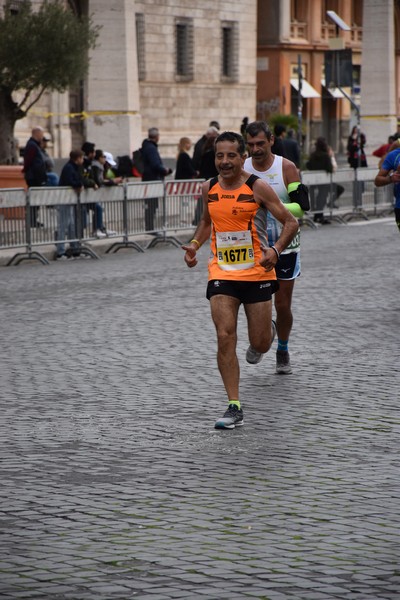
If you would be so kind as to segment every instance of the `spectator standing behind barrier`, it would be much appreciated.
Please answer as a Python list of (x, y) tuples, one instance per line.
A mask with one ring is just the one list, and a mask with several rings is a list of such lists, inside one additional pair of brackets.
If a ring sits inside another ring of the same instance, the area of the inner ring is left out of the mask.
[(189, 154), (191, 147), (191, 140), (187, 137), (182, 137), (179, 142), (178, 146), (178, 150), (176, 166), (175, 173), (175, 180), (184, 180), (196, 178), (198, 176), (198, 172), (194, 167), (192, 159)]
[[(148, 130), (148, 138), (143, 141), (141, 151), (144, 167), (142, 177), (142, 181), (152, 181), (163, 180), (168, 175), (172, 173), (171, 169), (163, 165), (158, 149), (159, 136), (160, 137), (158, 128), (153, 127)], [(158, 206), (158, 198), (147, 198), (145, 201), (145, 231), (154, 231), (154, 219)]]
[(283, 148), (286, 158), (295, 164), (297, 168), (300, 168), (301, 157), (300, 156), (300, 148), (297, 140), (295, 137), (295, 131), (292, 129), (287, 129), (287, 137), (283, 138), (282, 143), (283, 141)]
[(390, 135), (386, 143), (380, 145), (377, 149), (372, 152), (372, 155), (379, 158), (383, 158), (388, 152), (390, 148), (395, 140), (394, 136)]
[[(359, 130), (358, 126), (354, 126), (351, 131), (347, 145), (347, 159), (350, 166), (355, 170), (360, 167), (367, 167), (367, 162), (364, 150), (366, 139), (365, 135)], [(362, 202), (362, 196), (365, 186), (364, 181), (355, 180), (354, 197), (355, 206), (361, 206)]]
[[(315, 149), (310, 155), (309, 159), (306, 164), (306, 168), (309, 170), (316, 170), (325, 171), (329, 173), (333, 173), (333, 166), (326, 139), (323, 136), (316, 139)], [(327, 203), (327, 200), (330, 189), (330, 184), (318, 184), (318, 186), (313, 186), (310, 191), (311, 201), (311, 208), (314, 212), (314, 221), (323, 224), (328, 224), (331, 222), (324, 217), (323, 210)]]
[[(82, 205), (82, 224), (85, 229), (87, 225), (88, 210), (92, 210), (93, 214), (92, 225), (92, 235), (100, 239), (107, 237), (103, 222), (103, 209), (99, 202)], [(95, 155), (95, 144), (91, 142), (85, 142), (82, 146), (82, 150), (84, 153), (84, 158), (82, 168), (83, 181), (85, 189), (92, 188), (96, 190), (99, 187), (93, 176), (92, 165)]]
[[(207, 180), (218, 175), (218, 173), (215, 162), (215, 141), (219, 133), (218, 129), (212, 125), (207, 131), (206, 136), (206, 140), (202, 149), (202, 154), (200, 158), (199, 177)], [(197, 202), (194, 218), (191, 225), (196, 225), (200, 222), (203, 205), (202, 198), (200, 197)]]
[(123, 180), (122, 177), (118, 176), (116, 171), (118, 166), (116, 161), (115, 161), (113, 156), (111, 152), (104, 151), (105, 162), (104, 167), (104, 176), (105, 180), (110, 181), (115, 181), (116, 184), (122, 183)]
[[(95, 150), (95, 156), (91, 166), (93, 180), (94, 180), (98, 187), (111, 186), (117, 185), (123, 182), (123, 177), (117, 177), (114, 172), (111, 178), (109, 170), (112, 166), (111, 163), (107, 161), (107, 153), (100, 149)], [(108, 159), (116, 164), (112, 157), (109, 156)]]
[(394, 150), (393, 150), (386, 155), (375, 179), (375, 184), (377, 187), (381, 187), (394, 183), (394, 189), (395, 203), (394, 210), (396, 223), (400, 233), (400, 147)]
[(247, 133), (246, 132), (249, 121), (249, 119), (246, 115), (242, 120), (242, 122), (240, 128), (240, 133), (245, 140), (246, 142), (246, 137)]
[(219, 134), (218, 129), (212, 126), (207, 131), (207, 138), (203, 147), (200, 162), (199, 174), (201, 178), (209, 179), (218, 175), (218, 172), (215, 163), (215, 141)]
[(50, 156), (47, 151), (47, 144), (52, 140), (46, 133), (42, 140), (41, 146), (43, 154), (45, 158), (45, 162), (47, 178), (46, 186), (59, 186), (59, 177), (55, 170), (55, 165), (53, 160)]
[[(59, 241), (56, 245), (56, 259), (64, 259), (72, 257), (78, 257), (80, 254), (80, 244), (76, 241), (71, 241), (69, 250), (65, 251), (65, 238), (66, 234), (68, 239), (78, 238), (78, 234), (75, 221), (75, 206), (71, 205), (60, 205), (58, 208), (58, 225), (57, 238)], [(61, 187), (65, 186), (73, 188), (78, 195), (84, 188), (84, 183), (82, 173), (82, 169), (84, 158), (84, 153), (80, 150), (72, 150), (70, 153), (70, 159), (64, 166), (61, 173), (59, 183)]]
[(364, 133), (360, 132), (358, 140), (358, 127), (354, 125), (348, 138), (347, 149), (347, 157), (348, 163), (353, 169), (357, 169), (359, 167), (367, 167), (367, 162), (364, 150), (364, 147), (366, 143), (366, 138)]
[[(270, 185), (286, 208), (298, 219), (303, 217), (305, 211), (310, 210), (308, 188), (301, 183), (298, 169), (294, 163), (280, 156), (272, 154), (273, 136), (267, 124), (263, 120), (248, 124), (246, 138), (250, 157), (244, 162), (244, 170), (257, 176), (266, 181)], [(278, 345), (276, 355), (276, 374), (291, 374), (292, 372), (288, 347), (293, 321), (291, 306), (295, 280), (301, 275), (300, 252), (300, 227), (297, 234), (287, 248), (281, 252), (275, 267), (279, 288), (274, 296), (274, 301), (276, 313), (276, 326), (278, 337)], [(271, 247), (277, 242), (282, 228), (281, 223), (268, 212), (267, 223), (268, 242)], [(255, 351), (250, 347), (246, 354), (246, 361), (252, 364), (257, 364), (262, 358), (262, 354)]]
[[(196, 143), (194, 148), (193, 159), (193, 165), (198, 172), (200, 169), (200, 160), (202, 155), (203, 147), (206, 141), (208, 136), (206, 131), (200, 139)], [(212, 127), (216, 128), (220, 132), (220, 126), (217, 121), (210, 121), (208, 129)]]
[(276, 155), (282, 156), (286, 158), (286, 155), (283, 141), (286, 136), (286, 126), (282, 124), (276, 124), (274, 127), (274, 142), (271, 149), (271, 152)]
[[(111, 164), (107, 160), (107, 154), (110, 162), (116, 164), (111, 154), (99, 149), (97, 149), (91, 165), (91, 174), (94, 181), (99, 188), (107, 186), (108, 187), (118, 185), (123, 182), (123, 178), (115, 175), (114, 171), (112, 171), (112, 176), (110, 176)], [(97, 226), (96, 237), (101, 238), (105, 236), (111, 236), (116, 235), (116, 232), (104, 226), (104, 213), (103, 208), (100, 203), (96, 203), (96, 213), (93, 215), (97, 222), (93, 222), (93, 227)]]
[(398, 144), (397, 141), (395, 137), (391, 135), (388, 139), (387, 143), (383, 144), (377, 148), (377, 149), (372, 152), (372, 155), (379, 158), (380, 159), (378, 165), (379, 169), (380, 168), (386, 155), (387, 155), (389, 151), (396, 148), (396, 146), (392, 147), (394, 142), (396, 141), (396, 144), (398, 148)]
[[(44, 134), (42, 127), (34, 127), (31, 133), (31, 137), (26, 144), (24, 152), (24, 160), (23, 173), (28, 187), (39, 187), (47, 184), (47, 174), (44, 154), (43, 154), (41, 146)], [(38, 221), (38, 217), (39, 207), (30, 207), (30, 227), (43, 227), (43, 224)]]
[[(339, 208), (335, 201), (336, 200), (344, 193), (345, 189), (342, 185), (335, 183), (334, 183), (332, 187), (333, 188), (334, 196), (331, 200), (331, 208)], [(331, 159), (332, 166), (333, 168), (333, 172), (336, 172), (338, 167), (333, 149), (329, 145), (328, 147), (328, 152)]]

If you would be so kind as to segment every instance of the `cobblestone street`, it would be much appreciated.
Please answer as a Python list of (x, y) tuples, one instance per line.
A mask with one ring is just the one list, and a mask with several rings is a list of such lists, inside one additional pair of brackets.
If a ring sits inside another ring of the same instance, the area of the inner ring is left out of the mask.
[(245, 427), (229, 431), (214, 431), (214, 422), (227, 405), (216, 363), (216, 337), (205, 295), (208, 249), (201, 248), (197, 269), (186, 268), (181, 249), (161, 245), (142, 254), (128, 250), (96, 260), (72, 260), (44, 265), (34, 263), (0, 269), (1, 348), (0, 367), (1, 420), (0, 425), (0, 599), (79, 600), (175, 599), (356, 600), (398, 600), (400, 596), (400, 422), (399, 265), (400, 237), (392, 218), (302, 230), (302, 275), (296, 283), (293, 302), (294, 326), (290, 343), (293, 376), (275, 376), (275, 347), (258, 366), (247, 365), (244, 356), (248, 344), (244, 311), (240, 312), (238, 346)]

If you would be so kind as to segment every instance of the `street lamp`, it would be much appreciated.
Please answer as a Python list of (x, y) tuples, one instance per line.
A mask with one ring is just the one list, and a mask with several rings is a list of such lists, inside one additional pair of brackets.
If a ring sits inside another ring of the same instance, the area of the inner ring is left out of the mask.
[[(327, 10), (326, 14), (335, 24), (337, 37), (330, 41), (329, 47), (333, 52), (332, 77), (334, 80), (337, 87), (349, 101), (356, 112), (357, 118), (357, 142), (358, 154), (357, 161), (358, 163), (357, 168), (361, 167), (361, 152), (360, 143), (361, 139), (360, 128), (360, 108), (341, 86), (343, 80), (339, 62), (339, 52), (344, 52), (344, 39), (339, 37), (339, 28), (343, 31), (350, 31), (351, 29), (334, 10)], [(355, 169), (355, 192), (356, 206), (361, 200), (361, 189), (357, 182), (357, 169)]]

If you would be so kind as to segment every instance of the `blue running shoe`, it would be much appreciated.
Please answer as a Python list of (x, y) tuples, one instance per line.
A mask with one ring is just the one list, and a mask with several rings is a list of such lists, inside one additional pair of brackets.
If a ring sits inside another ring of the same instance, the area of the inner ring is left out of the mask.
[(218, 419), (215, 423), (215, 429), (232, 429), (236, 427), (244, 425), (243, 416), (243, 410), (238, 408), (235, 404), (229, 404), (228, 408), (224, 414), (222, 418)]

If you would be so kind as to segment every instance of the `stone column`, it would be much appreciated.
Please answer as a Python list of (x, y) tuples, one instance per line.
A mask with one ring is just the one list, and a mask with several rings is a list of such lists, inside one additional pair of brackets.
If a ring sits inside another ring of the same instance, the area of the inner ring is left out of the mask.
[(49, 132), (52, 134), (53, 156), (61, 158), (68, 158), (70, 152), (72, 147), (72, 138), (69, 117), (69, 96), (68, 92), (61, 93), (53, 92), (50, 96), (50, 111), (51, 115), (49, 123)]
[(103, 0), (90, 0), (88, 13), (93, 15), (93, 21), (101, 27), (97, 48), (91, 54), (87, 87), (86, 109), (89, 114), (86, 121), (87, 140), (94, 142), (98, 147), (115, 155), (129, 154), (142, 144), (136, 41), (135, 2), (131, 0), (121, 0), (114, 2)]
[(361, 79), (361, 128), (367, 137), (366, 152), (367, 156), (381, 144), (386, 142), (388, 137), (397, 130), (396, 97), (394, 18), (394, 0), (384, 0), (378, 3), (374, 0), (364, 0), (363, 11), (363, 33)]

